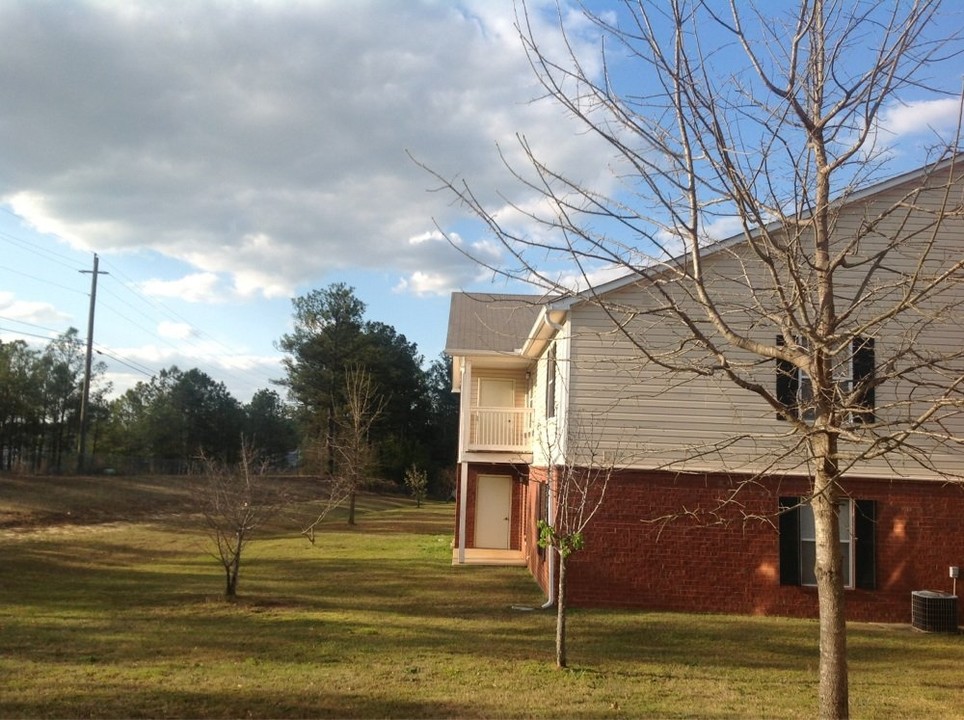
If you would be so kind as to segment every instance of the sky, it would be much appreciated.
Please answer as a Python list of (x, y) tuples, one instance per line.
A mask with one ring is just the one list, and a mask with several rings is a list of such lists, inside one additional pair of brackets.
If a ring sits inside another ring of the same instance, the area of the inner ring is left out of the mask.
[[(486, 202), (498, 205), (512, 180), (505, 164), (521, 164), (520, 134), (545, 162), (604, 189), (614, 181), (605, 159), (610, 153), (542, 95), (517, 35), (512, 0), (306, 0), (123, 2), (4, 0), (0, 5), (0, 308), (0, 341), (21, 338), (40, 345), (73, 326), (86, 338), (94, 253), (99, 259), (94, 346), (116, 394), (172, 365), (203, 369), (242, 402), (284, 376), (277, 341), (291, 329), (292, 298), (337, 282), (348, 284), (367, 307), (366, 318), (395, 326), (430, 363), (443, 350), (450, 293), (458, 290), (519, 291), (471, 258), (506, 264), (503, 252), (419, 163), (448, 178), (465, 178)], [(882, 114), (895, 146), (959, 116), (957, 101), (922, 93)], [(596, 31), (567, 0), (561, 0), (562, 17), (574, 49), (592, 74), (601, 71)], [(537, 0), (528, 4), (535, 32), (549, 52), (561, 51), (557, 3)], [(616, 58), (613, 73), (639, 72)], [(530, 199), (516, 186), (512, 200), (524, 207)], [(592, 8), (609, 14), (612, 3), (594, 2)]]

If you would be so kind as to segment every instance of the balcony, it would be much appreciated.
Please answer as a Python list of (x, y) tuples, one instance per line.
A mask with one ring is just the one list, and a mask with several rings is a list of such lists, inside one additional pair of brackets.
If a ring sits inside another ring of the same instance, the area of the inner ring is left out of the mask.
[(532, 412), (531, 408), (487, 407), (474, 407), (470, 413), (468, 450), (477, 451), (506, 451), (523, 452), (531, 450), (531, 426)]

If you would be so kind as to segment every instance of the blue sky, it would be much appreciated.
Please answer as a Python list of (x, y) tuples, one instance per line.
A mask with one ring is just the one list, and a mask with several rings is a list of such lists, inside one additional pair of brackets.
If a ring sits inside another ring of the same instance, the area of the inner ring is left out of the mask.
[[(527, 136), (546, 163), (603, 188), (611, 186), (605, 151), (550, 103), (533, 101), (540, 93), (515, 32), (513, 4), (509, 0), (370, 2), (35, 2), (11, 0), (0, 3), (0, 159), (0, 341), (21, 337), (36, 344), (73, 326), (85, 333), (93, 252), (101, 258), (95, 340), (116, 393), (170, 365), (201, 368), (243, 401), (282, 375), (276, 341), (290, 329), (291, 298), (335, 282), (348, 283), (368, 306), (367, 318), (391, 324), (431, 360), (442, 351), (451, 290), (512, 290), (451, 247), (437, 232), (440, 226), (472, 253), (500, 262), (499, 253), (474, 222), (409, 158), (409, 153), (446, 176), (466, 178), (484, 199), (498, 206), (502, 190), (523, 206), (530, 199), (511, 183), (498, 150), (520, 163), (516, 132)], [(949, 122), (958, 112), (954, 102), (922, 91), (884, 114), (896, 145)], [(563, 2), (568, 31), (590, 71), (599, 67), (594, 30)], [(560, 48), (554, 22), (555, 2), (530, 2), (536, 31), (549, 51)], [(959, 87), (960, 71), (952, 60), (946, 82)]]

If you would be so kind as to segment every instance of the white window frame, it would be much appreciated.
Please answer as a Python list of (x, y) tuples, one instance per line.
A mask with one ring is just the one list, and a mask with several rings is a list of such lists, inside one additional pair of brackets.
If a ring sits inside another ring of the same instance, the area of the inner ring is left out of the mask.
[[(802, 586), (816, 586), (815, 566), (816, 544), (812, 506), (808, 504), (800, 506), (799, 527), (800, 559), (800, 578)], [(843, 559), (844, 587), (850, 589), (854, 588), (855, 572), (855, 560), (853, 531), (854, 525), (854, 503), (850, 498), (839, 501), (838, 508), (838, 525), (840, 537), (841, 553)]]
[[(797, 394), (796, 398), (799, 417), (803, 420), (812, 422), (816, 416), (813, 401), (813, 393), (812, 384), (809, 374), (801, 368), (797, 368)], [(853, 386), (854, 369), (853, 371), (854, 353), (852, 345), (846, 353), (845, 376), (837, 380), (838, 371), (842, 368), (835, 363), (833, 369), (834, 381), (838, 389), (838, 394), (842, 397), (848, 396)], [(798, 344), (805, 349), (809, 348), (808, 338), (798, 338)], [(843, 420), (844, 424), (850, 424), (852, 420), (849, 412)]]

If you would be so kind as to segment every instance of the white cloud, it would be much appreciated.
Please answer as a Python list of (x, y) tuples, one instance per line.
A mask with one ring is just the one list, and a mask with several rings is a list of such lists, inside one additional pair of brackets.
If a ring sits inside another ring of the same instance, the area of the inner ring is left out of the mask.
[(936, 100), (927, 100), (892, 103), (881, 110), (870, 129), (865, 147), (865, 156), (869, 158), (880, 158), (897, 157), (905, 154), (910, 150), (915, 153), (921, 147), (930, 147), (936, 145), (954, 145), (956, 132), (961, 116), (960, 99), (943, 98)]
[(446, 242), (447, 240), (445, 235), (440, 230), (433, 230), (410, 237), (408, 241), (410, 245), (420, 245), (427, 242)]
[(531, 291), (541, 291), (552, 294), (564, 292), (578, 293), (586, 290), (591, 287), (598, 288), (607, 283), (626, 276), (630, 272), (624, 265), (606, 265), (606, 266), (587, 271), (585, 274), (579, 275), (568, 272), (554, 273), (543, 270), (530, 274), (529, 283), (532, 287)]
[(190, 324), (168, 321), (163, 321), (158, 324), (157, 333), (162, 338), (177, 340), (184, 340), (196, 336), (196, 331)]
[(169, 280), (153, 279), (140, 283), (140, 289), (145, 295), (162, 298), (175, 298), (190, 302), (203, 302), (208, 303), (225, 301), (225, 293), (218, 290), (219, 278), (213, 273), (195, 273), (176, 280)]
[(416, 295), (442, 295), (447, 294), (459, 288), (457, 279), (438, 273), (416, 271), (406, 279), (402, 279), (394, 288), (394, 292), (409, 292)]
[(945, 135), (947, 131), (955, 129), (961, 117), (960, 99), (946, 98), (932, 101), (921, 101), (891, 105), (882, 111), (878, 125), (880, 130), (895, 136), (903, 136), (930, 133)]
[[(111, 348), (111, 356), (98, 356), (109, 365), (103, 380), (113, 383), (112, 396), (118, 396), (139, 382), (149, 382), (151, 375), (175, 365), (182, 370), (198, 368), (217, 381), (225, 382), (233, 396), (241, 402), (247, 402), (256, 390), (269, 386), (265, 377), (283, 377), (283, 371), (280, 355), (263, 355), (228, 352), (224, 346), (209, 340), (201, 340), (192, 335), (188, 342), (168, 345), (147, 344), (128, 347)], [(138, 368), (142, 372), (132, 372), (132, 368)]]
[[(189, 263), (200, 273), (188, 286), (153, 284), (150, 291), (163, 295), (169, 290), (196, 301), (217, 299), (211, 275), (227, 276), (237, 295), (282, 297), (347, 268), (466, 277), (478, 272), (471, 261), (435, 239), (434, 223), (446, 228), (466, 215), (445, 193), (426, 192), (436, 183), (407, 156), (408, 152), (446, 177), (465, 177), (487, 204), (511, 181), (497, 149), (516, 167), (526, 163), (515, 134), (525, 134), (550, 166), (571, 169), (586, 180), (607, 174), (591, 141), (572, 142), (575, 129), (552, 103), (531, 101), (540, 95), (516, 34), (514, 4), (509, 0), (455, 3), (419, 2), (156, 4), (151, 2), (43, 4), (24, 1), (0, 3), (0, 94), (18, 99), (5, 110), (0, 146), (4, 167), (0, 198), (37, 229), (58, 235), (79, 248), (105, 252), (146, 248)], [(593, 67), (592, 30), (563, 7), (580, 58)], [(554, 26), (540, 9), (555, 13), (554, 2), (531, 5), (539, 36), (561, 50)]]
[[(30, 331), (34, 327), (33, 333), (38, 329), (51, 328), (57, 328), (64, 325), (72, 320), (71, 316), (59, 310), (50, 302), (18, 300), (13, 293), (0, 291), (0, 322), (7, 321), (3, 324), (9, 325), (11, 320), (22, 330)], [(10, 327), (9, 330), (15, 332), (18, 328)]]

